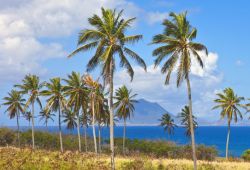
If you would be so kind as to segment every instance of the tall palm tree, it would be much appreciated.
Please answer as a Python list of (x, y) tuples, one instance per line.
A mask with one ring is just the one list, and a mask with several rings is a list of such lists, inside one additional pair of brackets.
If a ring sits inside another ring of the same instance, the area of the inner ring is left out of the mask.
[(2, 104), (8, 106), (6, 110), (6, 112), (8, 112), (10, 119), (15, 118), (16, 116), (17, 124), (17, 134), (18, 144), (20, 148), (20, 134), (19, 123), (20, 113), (24, 113), (25, 99), (23, 99), (21, 94), (17, 91), (12, 89), (10, 93), (8, 93), (8, 96), (3, 98), (4, 101), (6, 101)]
[[(188, 106), (184, 106), (184, 107), (181, 111), (181, 112), (178, 116), (179, 119), (180, 117), (181, 121), (181, 125), (183, 125), (186, 129), (186, 133), (185, 131), (186, 136), (191, 137), (191, 129), (189, 116), (190, 114), (189, 108)], [(198, 123), (196, 121), (196, 117), (193, 115), (192, 114), (193, 124), (192, 122), (194, 130), (196, 127), (197, 129)]]
[(87, 65), (87, 71), (93, 70), (97, 65), (101, 65), (101, 72), (105, 80), (106, 84), (109, 84), (109, 95), (110, 129), (110, 138), (111, 160), (111, 168), (115, 170), (114, 157), (114, 129), (113, 98), (113, 79), (115, 68), (115, 57), (117, 61), (120, 58), (120, 66), (126, 69), (132, 80), (134, 73), (133, 69), (131, 65), (126, 56), (126, 55), (130, 57), (134, 60), (146, 70), (146, 65), (141, 57), (137, 54), (126, 46), (128, 44), (134, 44), (142, 38), (142, 35), (136, 35), (126, 36), (126, 30), (130, 27), (132, 22), (134, 22), (135, 18), (125, 19), (122, 18), (123, 10), (117, 13), (117, 10), (106, 9), (102, 8), (102, 16), (94, 15), (88, 19), (89, 24), (94, 28), (90, 29), (85, 29), (80, 32), (78, 42), (78, 48), (69, 55), (69, 58), (76, 54), (80, 52), (84, 52), (95, 48), (95, 54), (90, 60)]
[(117, 113), (118, 114), (116, 114), (118, 118), (123, 120), (124, 124), (123, 137), (123, 154), (125, 154), (125, 146), (126, 128), (126, 120), (130, 118), (135, 110), (134, 105), (134, 104), (138, 102), (134, 99), (137, 95), (138, 94), (132, 94), (132, 90), (128, 90), (126, 86), (121, 86), (123, 87), (118, 88), (115, 93), (115, 97), (114, 97), (116, 101), (114, 105), (116, 109)]
[(241, 108), (245, 108), (245, 106), (240, 103), (245, 99), (242, 97), (236, 96), (238, 95), (234, 93), (233, 89), (229, 88), (227, 88), (223, 90), (223, 93), (218, 93), (217, 96), (218, 98), (213, 101), (217, 104), (217, 105), (212, 108), (214, 109), (221, 108), (221, 112), (220, 114), (222, 118), (227, 118), (228, 128), (227, 138), (226, 145), (226, 160), (228, 157), (228, 149), (230, 133), (230, 125), (233, 118), (234, 118), (235, 123), (236, 123), (238, 119), (238, 115), (242, 120), (242, 114), (240, 110)]
[[(170, 13), (171, 20), (167, 19), (162, 22), (165, 27), (164, 33), (153, 36), (152, 44), (164, 44), (153, 51), (153, 56), (156, 56), (155, 63), (156, 68), (163, 60), (167, 58), (166, 62), (162, 65), (161, 71), (163, 74), (167, 74), (166, 77), (165, 84), (169, 84), (170, 77), (172, 72), (173, 72), (174, 68), (177, 68), (177, 87), (179, 87), (184, 78), (187, 84), (188, 98), (189, 102), (190, 118), (190, 122), (192, 122), (192, 106), (191, 89), (189, 76), (192, 60), (197, 60), (200, 66), (203, 67), (202, 57), (197, 53), (200, 51), (205, 51), (207, 55), (207, 49), (204, 45), (199, 43), (193, 42), (193, 39), (196, 38), (197, 30), (191, 26), (189, 22), (186, 17), (187, 12), (179, 14)], [(194, 164), (194, 169), (197, 170), (197, 161), (195, 147), (195, 140), (193, 126), (191, 123), (191, 130), (192, 152)]]
[(81, 144), (80, 125), (80, 115), (81, 110), (84, 110), (87, 105), (87, 96), (88, 91), (84, 85), (83, 81), (81, 77), (80, 73), (73, 72), (67, 77), (69, 78), (63, 80), (68, 84), (65, 87), (65, 94), (70, 97), (69, 98), (68, 103), (68, 107), (74, 108), (73, 109), (74, 113), (75, 112), (77, 120), (77, 128), (78, 138), (79, 150), (81, 153)]
[(40, 121), (44, 121), (45, 127), (46, 125), (46, 130), (49, 131), (48, 128), (48, 124), (49, 120), (50, 120), (54, 121), (53, 116), (54, 116), (56, 115), (49, 112), (47, 114), (46, 110), (42, 110), (41, 112), (40, 110), (39, 118), (40, 116)]
[(47, 89), (42, 91), (41, 94), (41, 95), (46, 96), (48, 96), (47, 103), (45, 109), (46, 113), (53, 112), (58, 112), (58, 119), (59, 129), (60, 147), (62, 153), (63, 151), (62, 133), (61, 124), (61, 111), (65, 110), (67, 106), (67, 103), (65, 98), (64, 87), (61, 83), (61, 79), (59, 78), (54, 78), (50, 79), (50, 82), (46, 83), (46, 85)]
[(97, 153), (97, 148), (96, 135), (95, 128), (96, 112), (96, 105), (97, 97), (100, 86), (101, 85), (97, 82), (99, 81), (94, 81), (91, 76), (87, 75), (84, 77), (84, 81), (87, 86), (88, 87), (90, 91), (89, 93), (90, 105), (90, 109), (92, 113), (92, 123), (93, 135), (94, 145), (95, 153)]
[(174, 128), (178, 126), (174, 123), (174, 119), (172, 118), (171, 118), (170, 114), (166, 113), (162, 115), (161, 119), (159, 119), (160, 123), (160, 126), (164, 127), (164, 129), (168, 134), (169, 135), (175, 134), (174, 133)]
[(18, 85), (16, 85), (14, 86), (20, 89), (20, 93), (25, 94), (26, 94), (29, 96), (24, 108), (25, 112), (30, 104), (31, 104), (32, 108), (31, 114), (32, 118), (31, 117), (32, 123), (32, 148), (35, 149), (34, 129), (34, 122), (35, 106), (34, 106), (36, 101), (42, 110), (42, 105), (40, 100), (39, 97), (39, 93), (43, 86), (44, 86), (44, 82), (40, 82), (40, 81), (39, 77), (35, 75), (29, 75), (31, 74), (27, 75), (26, 75), (24, 79), (22, 80), (22, 84)]

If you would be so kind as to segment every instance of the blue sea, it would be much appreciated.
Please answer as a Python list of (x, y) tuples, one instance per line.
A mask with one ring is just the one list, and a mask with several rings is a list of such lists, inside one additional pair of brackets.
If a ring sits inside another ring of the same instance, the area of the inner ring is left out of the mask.
[[(126, 137), (130, 139), (137, 139), (160, 140), (170, 140), (175, 142), (178, 144), (190, 144), (190, 139), (185, 136), (185, 129), (181, 127), (177, 127), (174, 131), (174, 135), (169, 137), (164, 131), (162, 127), (158, 126), (128, 126), (126, 130)], [(219, 152), (219, 156), (225, 156), (225, 148), (227, 132), (227, 126), (201, 126), (196, 129), (195, 134), (195, 139), (197, 144), (203, 144), (211, 146), (215, 146)], [(250, 127), (231, 127), (231, 130), (229, 146), (229, 152), (231, 156), (239, 157), (246, 149), (250, 149)], [(123, 126), (116, 126), (114, 132), (115, 130), (115, 137), (123, 137)], [(109, 138), (109, 128), (103, 126), (102, 131), (102, 137)], [(71, 133), (76, 134), (76, 130), (72, 131), (67, 130), (64, 126), (63, 132), (68, 134)], [(48, 127), (50, 132), (57, 132), (59, 127), (53, 127)], [(89, 127), (87, 132), (89, 136), (92, 136), (92, 127)], [(44, 127), (37, 127), (41, 130), (45, 130)], [(22, 127), (23, 131), (29, 127)]]

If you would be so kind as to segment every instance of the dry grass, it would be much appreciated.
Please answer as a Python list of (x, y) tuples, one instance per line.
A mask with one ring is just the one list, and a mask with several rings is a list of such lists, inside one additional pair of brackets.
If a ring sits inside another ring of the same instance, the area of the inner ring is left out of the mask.
[[(63, 153), (53, 151), (41, 150), (37, 150), (33, 151), (30, 149), (21, 149), (10, 147), (4, 147), (0, 149), (0, 170), (14, 170), (18, 169), (23, 170), (55, 170), (59, 169), (64, 170), (103, 170), (110, 169), (109, 156), (105, 155), (96, 155), (92, 153), (82, 153), (67, 151)], [(192, 170), (192, 161), (188, 160), (177, 159), (173, 160), (169, 159), (152, 159), (148, 157), (120, 157), (120, 156), (116, 158), (116, 166), (118, 170)], [(217, 161), (210, 162), (202, 161), (198, 161), (198, 169), (201, 170), (250, 170), (250, 162), (236, 161), (226, 161), (222, 159), (218, 159)]]

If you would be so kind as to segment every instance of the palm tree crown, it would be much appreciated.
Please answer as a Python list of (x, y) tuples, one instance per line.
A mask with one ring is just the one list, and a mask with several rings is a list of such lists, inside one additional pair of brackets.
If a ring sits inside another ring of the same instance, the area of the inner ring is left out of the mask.
[(164, 130), (167, 131), (168, 134), (170, 135), (174, 133), (174, 127), (178, 126), (174, 123), (174, 119), (172, 119), (170, 115), (167, 113), (165, 114), (163, 114), (161, 119), (159, 120), (160, 122), (160, 126), (164, 127)]
[(132, 90), (128, 90), (126, 86), (123, 86), (116, 90), (114, 99), (117, 101), (114, 104), (115, 107), (117, 111), (117, 117), (120, 119), (125, 119), (129, 118), (129, 120), (134, 111), (135, 110), (134, 105), (136, 102), (137, 104), (137, 100), (133, 99), (138, 95), (136, 94), (131, 94), (132, 92)]
[(23, 113), (24, 113), (25, 99), (23, 99), (21, 94), (17, 91), (15, 90), (11, 90), (11, 92), (7, 94), (9, 95), (7, 96), (2, 99), (6, 101), (2, 104), (8, 106), (6, 110), (9, 114), (10, 119), (11, 119), (17, 116), (21, 116), (18, 114)]
[[(181, 112), (178, 117), (181, 119), (181, 125), (183, 125), (186, 129), (186, 133), (185, 131), (186, 136), (190, 136), (191, 134), (191, 128), (189, 119), (189, 115), (190, 113), (189, 108), (188, 106), (184, 106), (184, 107), (181, 111)], [(193, 120), (193, 125), (194, 129), (197, 128), (198, 124), (196, 121), (196, 117), (193, 115), (192, 114)]]
[(169, 84), (170, 77), (173, 70), (177, 65), (177, 85), (178, 87), (184, 78), (186, 79), (190, 71), (191, 63), (191, 54), (196, 59), (201, 67), (203, 67), (202, 57), (198, 53), (198, 51), (205, 51), (207, 55), (207, 48), (202, 44), (191, 41), (196, 38), (197, 30), (191, 26), (189, 22), (186, 18), (186, 12), (180, 14), (170, 13), (171, 20), (166, 19), (163, 23), (165, 27), (163, 34), (154, 35), (152, 43), (155, 44), (163, 44), (163, 46), (156, 48), (153, 52), (153, 56), (156, 56), (155, 63), (155, 67), (157, 66), (168, 56), (167, 61), (163, 65), (160, 72), (168, 74), (166, 76), (165, 84)]
[(221, 112), (220, 114), (222, 118), (227, 117), (229, 124), (234, 117), (234, 121), (237, 122), (239, 116), (242, 120), (242, 114), (240, 110), (240, 108), (244, 108), (244, 107), (241, 103), (244, 99), (244, 97), (240, 97), (235, 94), (233, 90), (234, 89), (229, 88), (225, 88), (227, 89), (223, 90), (223, 93), (218, 93), (217, 96), (218, 98), (214, 100), (217, 105), (212, 108), (214, 109), (221, 108)]
[(126, 54), (134, 60), (146, 70), (146, 65), (142, 58), (137, 54), (126, 46), (126, 44), (133, 44), (141, 39), (143, 35), (136, 35), (126, 36), (125, 32), (127, 28), (131, 26), (131, 24), (136, 18), (131, 18), (127, 20), (121, 18), (122, 14), (123, 14), (123, 10), (117, 13), (115, 10), (106, 9), (102, 8), (102, 17), (95, 15), (88, 19), (89, 24), (95, 29), (85, 29), (80, 32), (78, 40), (78, 48), (69, 55), (69, 58), (76, 54), (80, 52), (84, 52), (91, 49), (96, 48), (95, 53), (90, 60), (87, 65), (87, 71), (92, 71), (99, 63), (102, 67), (102, 74), (106, 79), (109, 75), (109, 74), (115, 70), (114, 56), (119, 56), (120, 62), (120, 66), (126, 68), (131, 78), (133, 78), (134, 72), (132, 67), (126, 57)]

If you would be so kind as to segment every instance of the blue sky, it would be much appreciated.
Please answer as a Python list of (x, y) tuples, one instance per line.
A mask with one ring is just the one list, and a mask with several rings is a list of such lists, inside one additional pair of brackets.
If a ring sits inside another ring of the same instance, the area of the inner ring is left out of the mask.
[[(91, 52), (78, 55), (71, 59), (66, 58), (67, 54), (76, 48), (76, 42), (78, 33), (81, 29), (88, 28), (87, 18), (94, 13), (99, 13), (102, 6), (112, 8), (125, 9), (125, 17), (137, 17), (136, 22), (127, 34), (143, 34), (143, 40), (136, 45), (132, 47), (146, 62), (149, 67), (148, 73), (145, 73), (132, 62), (135, 67), (136, 73), (133, 83), (130, 83), (123, 70), (118, 69), (115, 76), (115, 88), (123, 84), (133, 89), (138, 94), (139, 98), (144, 98), (148, 100), (157, 102), (162, 105), (165, 109), (176, 115), (187, 102), (186, 92), (186, 88), (185, 84), (177, 89), (174, 82), (174, 75), (172, 83), (168, 87), (164, 86), (164, 75), (161, 75), (159, 69), (152, 69), (153, 59), (151, 54), (155, 46), (149, 46), (152, 36), (161, 32), (163, 28), (161, 24), (162, 20), (168, 17), (169, 12), (178, 12), (188, 11), (188, 18), (193, 26), (198, 29), (198, 33), (196, 41), (203, 43), (208, 47), (209, 53), (209, 57), (204, 57), (204, 61), (207, 66), (202, 72), (195, 64), (192, 73), (192, 82), (194, 102), (194, 111), (196, 115), (202, 119), (216, 121), (219, 119), (219, 112), (210, 110), (213, 104), (212, 101), (216, 93), (226, 87), (232, 87), (238, 94), (248, 98), (250, 95), (249, 89), (250, 79), (248, 79), (249, 69), (249, 62), (250, 35), (249, 10), (250, 2), (245, 0), (234, 1), (196, 0), (190, 1), (178, 0), (139, 0), (135, 1), (117, 0), (52, 0), (13, 0), (11, 1), (1, 2), (0, 13), (0, 97), (3, 98), (16, 82), (18, 84), (25, 74), (32, 73), (39, 75), (42, 80), (47, 80), (52, 77), (57, 76), (65, 77), (69, 73), (74, 70), (83, 73)], [(5, 107), (2, 106), (0, 110), (0, 125), (15, 125), (15, 120), (9, 120), (6, 113), (4, 114)], [(97, 70), (91, 74), (97, 77), (99, 72)], [(22, 126), (28, 123), (24, 120), (22, 120)]]

